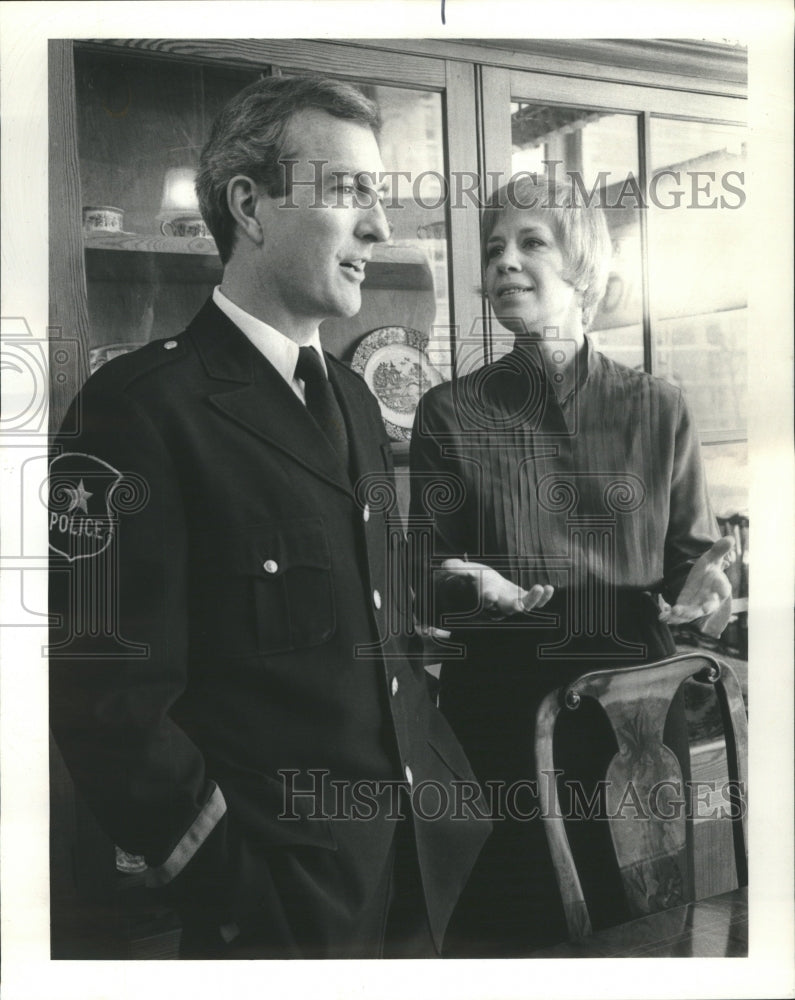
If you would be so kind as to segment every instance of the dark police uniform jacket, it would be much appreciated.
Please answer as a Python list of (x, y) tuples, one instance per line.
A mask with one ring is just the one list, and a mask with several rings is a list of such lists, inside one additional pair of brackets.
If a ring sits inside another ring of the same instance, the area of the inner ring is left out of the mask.
[(394, 496), (390, 449), (376, 403), (360, 377), (327, 355), (328, 368), (349, 428), (355, 487), (291, 388), (229, 319), (209, 301), (183, 334), (108, 363), (86, 383), (62, 429), (51, 468), (51, 612), (59, 617), (50, 652), (52, 727), (69, 767), (100, 822), (118, 845), (147, 859), (150, 878), (187, 919), (215, 926), (258, 927), (313, 944), (319, 954), (355, 954), (356, 927), (389, 863), (396, 816), (395, 784), (411, 789), (422, 815), (411, 818), (429, 921), (437, 945), (489, 828), (453, 783), (474, 780), (464, 753), (429, 696), (420, 660), (407, 658), (411, 611)]

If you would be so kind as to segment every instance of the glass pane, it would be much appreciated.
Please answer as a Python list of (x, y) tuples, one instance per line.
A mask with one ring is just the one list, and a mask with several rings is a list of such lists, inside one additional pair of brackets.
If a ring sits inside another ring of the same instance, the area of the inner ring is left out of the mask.
[(603, 207), (613, 243), (613, 264), (606, 292), (591, 328), (591, 334), (597, 347), (616, 360), (631, 367), (643, 368), (641, 255), (639, 214), (641, 210), (634, 182), (638, 174), (638, 142), (637, 119), (634, 115), (606, 113), (585, 109), (547, 105), (518, 100), (511, 103), (512, 172), (526, 171), (559, 176), (568, 173), (579, 192)]
[(374, 85), (358, 80), (356, 84), (379, 108), (383, 122), (379, 144), (390, 189), (386, 199), (386, 214), (394, 230), (388, 245), (375, 248), (363, 287), (361, 311), (352, 318), (325, 320), (320, 329), (325, 347), (360, 373), (378, 398), (387, 432), (393, 440), (408, 441), (418, 400), (429, 387), (452, 377), (452, 359), (448, 281), (448, 237), (445, 207), (447, 202), (441, 94)]
[(745, 432), (747, 408), (747, 303), (745, 246), (744, 176), (746, 160), (744, 130), (737, 127), (654, 118), (651, 123), (650, 221), (649, 234), (650, 287), (656, 353), (655, 372), (684, 388), (700, 432)]
[[(188, 211), (196, 205), (188, 172), (197, 168), (199, 154), (215, 116), (232, 96), (259, 76), (258, 72), (180, 64), (170, 61), (77, 51), (75, 60), (81, 185), (84, 205), (111, 206), (123, 209), (122, 229), (129, 234), (161, 236), (161, 225), (174, 211)], [(171, 170), (171, 200), (167, 207), (166, 175)]]
[[(90, 336), (89, 364), (92, 371), (113, 357), (151, 341), (176, 334), (191, 320), (222, 276), (214, 242), (204, 234), (192, 183), (200, 152), (214, 117), (232, 96), (260, 75), (256, 71), (184, 64), (168, 60), (77, 50), (75, 54), (76, 97)], [(184, 232), (177, 229), (174, 221), (182, 217)]]
[(735, 514), (748, 514), (748, 448), (746, 442), (732, 442), (702, 446), (702, 452), (712, 505), (717, 517), (729, 517)]
[(421, 254), (426, 262), (432, 283), (433, 301), (423, 315), (421, 329), (429, 335), (428, 352), (433, 364), (448, 380), (451, 376), (450, 312), (448, 280), (448, 237), (445, 210), (447, 199), (443, 136), (442, 100), (440, 94), (374, 86), (370, 95), (378, 103), (383, 119), (380, 146), (386, 170), (398, 172), (392, 182), (388, 214), (393, 230), (392, 245)]

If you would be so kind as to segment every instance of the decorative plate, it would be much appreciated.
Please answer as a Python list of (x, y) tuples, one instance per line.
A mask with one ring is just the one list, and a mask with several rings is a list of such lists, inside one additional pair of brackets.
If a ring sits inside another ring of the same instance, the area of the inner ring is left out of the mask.
[(388, 326), (376, 329), (365, 335), (359, 343), (353, 356), (351, 366), (362, 376), (378, 400), (387, 432), (393, 440), (409, 441), (415, 411), (420, 398), (427, 390), (443, 381), (443, 376), (430, 362), (426, 353), (428, 336), (418, 331), (400, 326)]

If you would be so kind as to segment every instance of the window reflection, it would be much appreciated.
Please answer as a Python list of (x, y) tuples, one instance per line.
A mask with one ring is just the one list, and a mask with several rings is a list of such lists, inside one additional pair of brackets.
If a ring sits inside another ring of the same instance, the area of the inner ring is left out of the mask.
[(710, 493), (710, 499), (716, 515), (720, 517), (728, 517), (736, 513), (747, 514), (748, 508), (748, 449), (747, 441), (707, 445), (701, 447)]
[(383, 121), (380, 142), (382, 157), (388, 172), (395, 172), (391, 185), (388, 216), (394, 228), (391, 244), (399, 248), (410, 248), (424, 258), (430, 271), (433, 292), (432, 309), (425, 319), (424, 331), (429, 335), (428, 354), (433, 365), (447, 378), (451, 378), (450, 315), (448, 276), (448, 238), (446, 217), (447, 187), (444, 152), (441, 94), (375, 86), (368, 89), (368, 94), (379, 106)]
[[(199, 153), (207, 138), (210, 124), (231, 97), (256, 79), (256, 72), (219, 66), (196, 66), (149, 58), (113, 55), (77, 50), (75, 60), (81, 193), (85, 205), (113, 205), (124, 209), (124, 230), (135, 235), (160, 236), (165, 178), (177, 170), (187, 176), (198, 167)], [(192, 202), (189, 180), (186, 206)]]
[(418, 400), (428, 388), (452, 377), (452, 356), (448, 278), (447, 184), (441, 94), (361, 83), (356, 84), (380, 109), (382, 124), (379, 144), (389, 187), (385, 197), (386, 214), (393, 231), (388, 244), (375, 248), (363, 287), (361, 311), (353, 317), (327, 319), (320, 328), (325, 346), (361, 374), (378, 399), (387, 432), (394, 441), (408, 441)]
[(656, 195), (650, 206), (650, 286), (656, 354), (655, 372), (684, 388), (700, 431), (709, 435), (722, 432), (744, 433), (747, 413), (747, 296), (743, 206), (746, 155), (743, 131), (737, 127), (654, 118), (651, 123), (651, 166)]

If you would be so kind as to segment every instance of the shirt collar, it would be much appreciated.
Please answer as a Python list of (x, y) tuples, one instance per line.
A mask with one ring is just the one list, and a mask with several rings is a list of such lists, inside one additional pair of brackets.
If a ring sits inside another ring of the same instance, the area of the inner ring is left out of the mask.
[[(275, 368), (288, 384), (294, 382), (299, 350), (299, 345), (276, 329), (242, 309), (234, 303), (216, 286), (213, 291), (213, 300), (217, 307), (240, 329), (253, 345)], [(316, 330), (304, 346), (310, 346), (315, 348), (327, 373), (326, 364), (318, 331)]]

